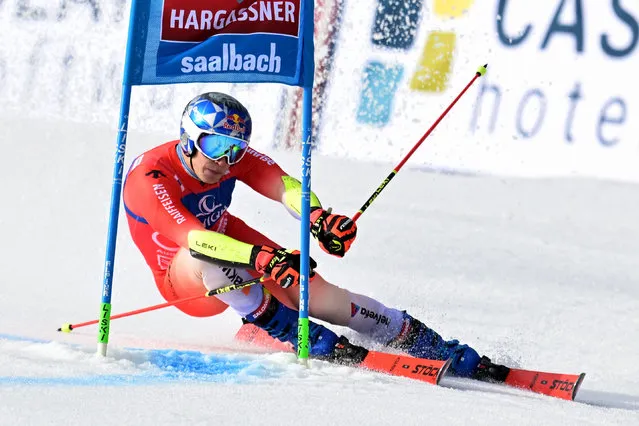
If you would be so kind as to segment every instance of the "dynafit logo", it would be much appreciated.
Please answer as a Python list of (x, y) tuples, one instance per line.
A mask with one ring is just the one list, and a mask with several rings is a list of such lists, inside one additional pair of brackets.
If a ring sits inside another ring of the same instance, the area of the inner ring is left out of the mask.
[(215, 1), (187, 0), (164, 0), (163, 8), (161, 36), (161, 41), (195, 42), (200, 43), (215, 35), (222, 34), (238, 34), (261, 33), (279, 34), (298, 37), (300, 22), (300, 0), (219, 0)]

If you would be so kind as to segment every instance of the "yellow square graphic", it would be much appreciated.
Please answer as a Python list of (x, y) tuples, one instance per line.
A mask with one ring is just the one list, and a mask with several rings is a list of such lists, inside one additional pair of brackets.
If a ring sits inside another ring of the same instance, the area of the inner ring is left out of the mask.
[(466, 12), (473, 4), (474, 0), (434, 0), (434, 7), (433, 7), (435, 15), (441, 18), (455, 18), (460, 16)]
[(449, 75), (451, 71), (456, 38), (456, 34), (452, 32), (430, 32), (416, 70), (412, 77), (410, 84), (411, 89), (420, 91), (435, 92), (440, 92), (445, 90)]

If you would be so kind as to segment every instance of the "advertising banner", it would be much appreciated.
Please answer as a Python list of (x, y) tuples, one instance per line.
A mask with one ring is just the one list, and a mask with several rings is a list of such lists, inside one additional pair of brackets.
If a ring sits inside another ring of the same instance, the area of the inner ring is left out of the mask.
[(213, 81), (238, 83), (247, 82), (272, 82), (303, 86), (305, 82), (312, 82), (313, 61), (311, 36), (305, 44), (304, 2), (300, 0), (213, 0), (206, 2), (195, 0), (142, 0), (137, 2), (132, 33), (134, 48), (131, 85)]
[(397, 161), (403, 157), (482, 64), (489, 63), (488, 72), (451, 112), (410, 161), (413, 165), (433, 169), (535, 177), (558, 176), (583, 176), (639, 181), (639, 91), (635, 89), (636, 72), (639, 68), (639, 2), (618, 0), (541, 0), (533, 2), (510, 0), (409, 0), (402, 2), (387, 0), (371, 0), (346, 3), (343, 20), (349, 23), (348, 35), (344, 30), (336, 48), (335, 74), (341, 76), (331, 82), (321, 130), (321, 149), (323, 153), (372, 160)]

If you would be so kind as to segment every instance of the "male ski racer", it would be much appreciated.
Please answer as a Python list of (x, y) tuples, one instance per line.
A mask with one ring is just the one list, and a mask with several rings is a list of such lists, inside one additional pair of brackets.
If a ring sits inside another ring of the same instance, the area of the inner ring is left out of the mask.
[[(203, 294), (207, 291), (228, 285), (231, 280), (243, 281), (262, 276), (271, 278), (263, 283), (215, 296), (175, 305), (190, 316), (207, 317), (221, 313), (229, 306), (247, 321), (253, 323), (281, 341), (297, 344), (298, 292), (300, 260), (300, 252), (285, 249), (228, 212), (236, 182), (241, 181), (264, 196), (281, 203), (298, 219), (301, 205), (301, 183), (288, 175), (269, 157), (249, 147), (252, 125), (250, 114), (241, 103), (229, 95), (213, 92), (197, 96), (188, 103), (182, 115), (180, 140), (159, 145), (136, 158), (128, 172), (124, 188), (124, 203), (131, 235), (153, 273), (159, 291), (167, 301)], [(417, 357), (436, 359), (454, 358), (449, 371), (459, 376), (476, 377), (486, 369), (475, 350), (454, 340), (446, 341), (437, 333), (404, 311), (388, 307), (376, 300), (344, 289), (328, 282), (314, 270), (316, 264), (311, 259), (310, 316), (337, 325), (346, 326), (383, 344)], [(356, 237), (357, 227), (349, 218), (324, 209), (316, 195), (311, 194), (311, 233), (325, 252), (340, 257), (348, 251)], [(310, 355), (318, 358), (348, 363), (367, 351), (350, 343), (324, 326), (310, 322)], [(217, 263), (200, 260), (189, 253), (189, 236), (204, 231), (210, 246), (215, 247)]]

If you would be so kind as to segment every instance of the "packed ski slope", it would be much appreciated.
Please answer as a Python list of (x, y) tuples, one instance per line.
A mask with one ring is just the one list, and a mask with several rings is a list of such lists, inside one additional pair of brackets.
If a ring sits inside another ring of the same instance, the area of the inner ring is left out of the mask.
[[(588, 374), (575, 403), (502, 387), (446, 377), (439, 387), (317, 362), (309, 370), (297, 365), (290, 354), (262, 354), (232, 342), (241, 321), (230, 312), (212, 319), (189, 318), (170, 308), (112, 322), (109, 356), (103, 359), (94, 355), (96, 328), (87, 326), (64, 336), (55, 331), (62, 323), (94, 320), (99, 304), (115, 135), (112, 128), (35, 120), (26, 112), (1, 118), (3, 155), (0, 229), (3, 245), (0, 291), (0, 424), (41, 425), (273, 424), (522, 425), (639, 424), (639, 268), (639, 185), (576, 179), (537, 180), (451, 175), (407, 168), (400, 173), (359, 221), (359, 239), (344, 260), (330, 258), (313, 245), (312, 253), (327, 279), (410, 311), (448, 338), (456, 337), (499, 362), (530, 369)], [(313, 159), (313, 185), (325, 205), (353, 215), (400, 158), (400, 154), (371, 164), (317, 156)], [(127, 228), (121, 225), (114, 284), (113, 311), (117, 313), (162, 302), (140, 255), (129, 241)], [(252, 194), (239, 184), (231, 210), (286, 246), (297, 246), (298, 224), (281, 206)], [(172, 136), (130, 133), (126, 164), (139, 152)], [(300, 161), (297, 153), (266, 151), (292, 174), (298, 174)], [(357, 340), (348, 330), (338, 330)]]

